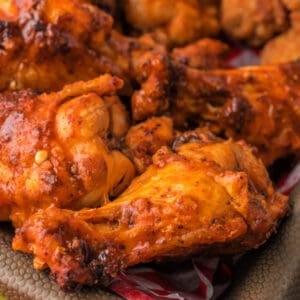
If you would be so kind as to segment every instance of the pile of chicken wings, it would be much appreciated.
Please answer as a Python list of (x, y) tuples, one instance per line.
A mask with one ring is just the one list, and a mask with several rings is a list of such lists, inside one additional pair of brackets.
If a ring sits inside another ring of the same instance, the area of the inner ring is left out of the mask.
[[(12, 249), (34, 254), (34, 267), (40, 269), (49, 268), (60, 286), (66, 290), (107, 282), (130, 266), (151, 261), (166, 261), (198, 255), (216, 255), (240, 253), (258, 247), (266, 241), (289, 210), (288, 198), (275, 190), (266, 168), (278, 160), (292, 155), (296, 161), (300, 153), (300, 61), (300, 37), (299, 32), (300, 0), (251, 1), (241, 0), (121, 0), (0, 0), (0, 221), (11, 221), (16, 230)], [(232, 45), (238, 43), (261, 48), (262, 65), (231, 69), (227, 63), (226, 57)]]

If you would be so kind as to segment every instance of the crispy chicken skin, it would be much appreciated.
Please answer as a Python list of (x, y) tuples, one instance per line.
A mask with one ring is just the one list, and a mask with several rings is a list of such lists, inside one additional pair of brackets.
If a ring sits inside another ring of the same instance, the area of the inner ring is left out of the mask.
[(130, 160), (118, 150), (118, 143), (128, 130), (128, 116), (118, 97), (114, 96), (115, 90), (122, 88), (122, 81), (116, 77), (109, 75), (104, 75), (91, 81), (74, 83), (55, 93), (38, 95), (32, 91), (9, 92), (0, 95), (0, 195), (0, 212), (6, 211), (5, 215), (0, 214), (2, 219), (10, 218), (13, 222), (15, 227), (21, 226), (24, 220), (36, 210), (52, 205), (60, 207), (69, 207), (73, 209), (98, 206), (108, 202), (109, 198), (117, 195), (125, 189), (134, 176), (135, 172), (134, 166)]
[(156, 117), (150, 118), (143, 122), (131, 127), (130, 128), (125, 138), (125, 143), (129, 150), (127, 155), (132, 158), (139, 173), (143, 173), (148, 166), (152, 164), (152, 157), (158, 149), (164, 146), (169, 146), (174, 139), (175, 135), (173, 128), (173, 122), (171, 118), (162, 116), (164, 117)]
[(12, 245), (15, 250), (21, 250), (35, 255), (34, 264), (36, 268), (49, 267), (60, 286), (69, 291), (78, 285), (95, 284), (116, 276), (127, 267), (144, 262), (156, 260), (160, 261), (200, 253), (213, 254), (238, 253), (262, 245), (275, 229), (279, 219), (284, 216), (288, 208), (288, 201), (287, 197), (275, 192), (263, 163), (253, 156), (251, 148), (243, 142), (224, 141), (203, 130), (197, 130), (178, 137), (172, 148), (163, 147), (153, 156), (153, 164), (140, 176), (136, 178), (125, 192), (114, 201), (100, 208), (82, 210), (77, 212), (55, 208), (49, 208), (33, 215), (17, 232)]
[(270, 165), (277, 159), (291, 153), (299, 154), (300, 144), (300, 62), (287, 64), (264, 66), (257, 66), (228, 70), (201, 71), (188, 68), (184, 68), (178, 82), (177, 92), (173, 105), (173, 116), (175, 127), (185, 127), (190, 121), (202, 126), (208, 126), (214, 132), (235, 140), (242, 139), (257, 147), (260, 156), (266, 165)]
[(124, 0), (125, 16), (130, 25), (143, 32), (153, 32), (160, 42), (169, 46), (178, 45), (184, 45), (197, 39), (204, 37), (216, 36), (219, 32), (220, 27), (218, 17), (218, 1), (214, 0), (178, 0), (174, 1), (166, 0)]
[(282, 32), (287, 28), (288, 22), (287, 14), (281, 0), (222, 0), (221, 5), (221, 21), (223, 30), (232, 38), (238, 40), (242, 40), (254, 46), (260, 46), (262, 45), (276, 34)]

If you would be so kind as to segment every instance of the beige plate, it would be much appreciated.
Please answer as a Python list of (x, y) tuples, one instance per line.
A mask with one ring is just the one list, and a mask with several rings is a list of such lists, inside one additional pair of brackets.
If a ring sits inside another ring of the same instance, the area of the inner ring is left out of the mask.
[(293, 208), (290, 216), (284, 220), (279, 229), (277, 234), (275, 235), (263, 246), (259, 250), (253, 251), (243, 257), (241, 261), (237, 266), (232, 286), (221, 300), (300, 300), (300, 184), (299, 182), (290, 199)]

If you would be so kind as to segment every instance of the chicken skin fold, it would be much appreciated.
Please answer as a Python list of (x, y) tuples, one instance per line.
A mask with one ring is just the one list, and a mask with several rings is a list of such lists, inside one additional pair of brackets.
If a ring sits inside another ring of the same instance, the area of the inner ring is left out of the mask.
[(153, 164), (141, 175), (135, 178), (127, 190), (114, 201), (100, 208), (92, 209), (84, 209), (76, 212), (52, 207), (32, 215), (22, 228), (17, 230), (13, 243), (13, 249), (35, 254), (34, 267), (40, 269), (49, 266), (54, 277), (62, 288), (70, 290), (79, 285), (102, 283), (124, 271), (126, 267), (153, 260), (162, 261), (199, 253), (213, 255), (239, 253), (263, 244), (275, 229), (279, 219), (285, 215), (288, 209), (288, 198), (275, 192), (263, 163), (253, 155), (251, 148), (243, 142), (226, 141), (218, 139), (206, 130), (197, 130), (181, 134), (174, 142), (172, 148), (164, 147), (160, 148), (153, 157)]
[(265, 164), (269, 165), (279, 158), (291, 154), (299, 155), (300, 143), (300, 62), (279, 65), (257, 66), (228, 70), (199, 71), (188, 68), (183, 69), (178, 79), (177, 92), (172, 106), (174, 124), (178, 127), (184, 127), (193, 122), (201, 126), (208, 126), (213, 132), (236, 140), (243, 139), (256, 147)]
[(109, 75), (104, 75), (93, 80), (85, 82), (78, 82), (64, 87), (61, 91), (48, 94), (39, 95), (32, 91), (8, 92), (0, 95), (0, 195), (0, 208), (2, 220), (12, 219), (15, 227), (21, 226), (24, 220), (38, 209), (45, 208), (52, 205), (74, 209), (99, 206), (109, 201), (109, 197), (114, 197), (124, 190), (135, 175), (135, 169), (133, 164), (119, 149), (120, 140), (126, 133), (129, 127), (127, 112), (115, 94), (116, 90), (122, 88), (122, 81), (116, 77)]

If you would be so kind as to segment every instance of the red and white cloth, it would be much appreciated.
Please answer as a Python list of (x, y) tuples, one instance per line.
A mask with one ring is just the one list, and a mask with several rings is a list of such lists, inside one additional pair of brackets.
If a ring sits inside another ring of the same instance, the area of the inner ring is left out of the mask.
[(171, 271), (159, 271), (152, 267), (137, 267), (130, 269), (124, 274), (123, 274), (112, 283), (110, 287), (113, 291), (127, 299), (133, 300), (139, 299), (143, 300), (158, 299), (181, 300), (185, 300), (214, 299), (222, 293), (230, 283), (232, 274), (230, 266), (232, 262), (226, 262), (218, 258), (207, 259), (201, 258), (196, 258), (191, 260), (184, 265), (180, 264)]
[[(139, 266), (131, 268), (114, 280), (108, 288), (128, 300), (150, 300), (154, 299), (161, 300), (165, 299), (172, 300), (208, 300), (218, 298), (230, 284), (232, 276), (231, 267), (234, 261), (226, 261), (220, 258), (212, 258), (210, 259), (198, 257), (184, 263), (180, 263), (166, 267), (144, 266)], [(248, 49), (246, 50), (234, 49), (229, 57), (229, 64), (234, 67), (259, 64), (258, 54), (256, 50)], [(300, 162), (291, 172), (289, 175), (284, 177), (279, 184), (278, 191), (288, 195), (300, 179)]]

